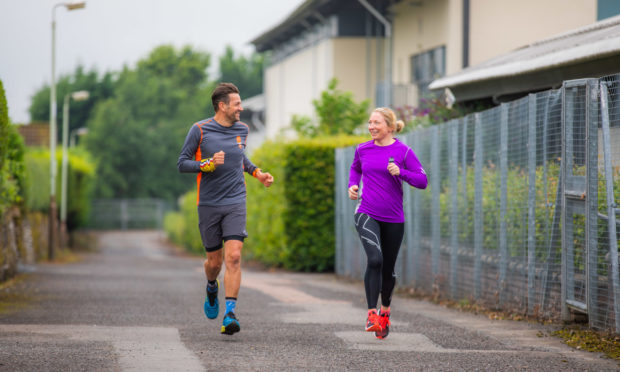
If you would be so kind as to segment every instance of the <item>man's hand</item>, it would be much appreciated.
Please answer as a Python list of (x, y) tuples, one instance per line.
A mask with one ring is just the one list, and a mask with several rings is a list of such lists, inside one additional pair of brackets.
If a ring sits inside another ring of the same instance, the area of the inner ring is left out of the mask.
[(216, 153), (215, 153), (213, 157), (216, 167), (220, 165), (223, 165), (225, 161), (225, 152), (221, 151), (220, 151)]
[(225, 164), (224, 163), (225, 157), (225, 153), (222, 151), (219, 152), (214, 154), (215, 155), (211, 158), (206, 159), (202, 159), (200, 163), (200, 168), (202, 172), (213, 172), (216, 168), (217, 166)]
[(359, 187), (356, 185), (352, 185), (348, 190), (348, 194), (350, 199), (353, 200), (357, 200), (358, 198), (358, 191)]
[(273, 176), (269, 173), (267, 172), (263, 173), (262, 171), (258, 170), (256, 176), (257, 179), (266, 187), (270, 187), (274, 180)]

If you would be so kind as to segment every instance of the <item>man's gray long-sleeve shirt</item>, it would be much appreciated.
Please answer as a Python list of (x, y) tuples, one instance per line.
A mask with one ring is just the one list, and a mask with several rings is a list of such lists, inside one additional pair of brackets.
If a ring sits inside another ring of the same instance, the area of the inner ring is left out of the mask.
[[(245, 150), (249, 129), (247, 125), (241, 122), (235, 122), (231, 127), (226, 127), (216, 122), (213, 117), (196, 123), (191, 127), (186, 138), (178, 159), (177, 166), (180, 172), (187, 173), (198, 173), (197, 180), (198, 205), (217, 206), (241, 203), (245, 202), (246, 196), (245, 180), (243, 175), (244, 171), (254, 175), (258, 168), (246, 157)], [(219, 151), (225, 151), (225, 161), (223, 165), (219, 165), (213, 172), (201, 172), (200, 167), (200, 160), (211, 158)]]

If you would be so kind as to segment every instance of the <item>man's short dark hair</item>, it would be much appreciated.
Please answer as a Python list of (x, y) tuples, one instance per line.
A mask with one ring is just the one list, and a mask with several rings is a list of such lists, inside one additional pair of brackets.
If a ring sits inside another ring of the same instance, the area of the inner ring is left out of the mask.
[(216, 113), (218, 109), (219, 102), (223, 102), (227, 105), (229, 102), (229, 94), (234, 94), (232, 93), (240, 94), (239, 90), (234, 84), (230, 83), (220, 83), (215, 89), (212, 94), (212, 105)]

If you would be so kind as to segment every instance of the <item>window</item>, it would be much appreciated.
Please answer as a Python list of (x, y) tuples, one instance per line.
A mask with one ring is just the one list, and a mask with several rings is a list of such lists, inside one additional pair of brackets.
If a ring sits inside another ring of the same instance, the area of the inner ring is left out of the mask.
[(445, 75), (445, 45), (419, 54), (413, 55), (411, 58), (411, 83), (418, 86), (419, 99), (430, 95), (431, 93), (428, 87), (431, 82), (436, 79)]

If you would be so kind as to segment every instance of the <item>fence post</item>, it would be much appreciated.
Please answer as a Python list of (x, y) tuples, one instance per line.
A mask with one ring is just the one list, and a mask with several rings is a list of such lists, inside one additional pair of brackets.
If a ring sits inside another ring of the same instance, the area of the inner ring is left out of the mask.
[(457, 273), (458, 263), (458, 130), (461, 119), (458, 120), (453, 120), (450, 125), (450, 144), (449, 149), (450, 163), (450, 181), (452, 208), (451, 209), (451, 250), (450, 273), (450, 281), (451, 299), (457, 299), (457, 283), (458, 277)]
[(529, 171), (528, 194), (528, 279), (527, 287), (528, 299), (528, 314), (532, 314), (534, 309), (535, 295), (536, 263), (536, 217), (535, 213), (536, 197), (536, 154), (537, 150), (536, 141), (536, 94), (528, 94), (528, 167)]
[(439, 273), (440, 247), (440, 205), (439, 201), (440, 193), (441, 171), (440, 164), (440, 155), (439, 126), (432, 126), (431, 165), (431, 186), (432, 198), (431, 217), (432, 221), (431, 225), (432, 241), (432, 263), (433, 283), (436, 283), (437, 277)]
[(475, 194), (474, 217), (474, 283), (474, 295), (477, 300), (481, 295), (481, 282), (483, 231), (483, 214), (482, 205), (483, 189), (482, 191), (483, 184), (482, 180), (483, 176), (483, 154), (482, 131), (482, 126), (481, 115), (475, 112), (475, 150), (474, 154), (475, 172)]
[(608, 87), (606, 82), (602, 81), (600, 85), (602, 125), (604, 160), (604, 165), (606, 184), (606, 194), (608, 221), (609, 251), (612, 271), (613, 302), (616, 333), (620, 333), (620, 283), (618, 263), (618, 248), (616, 224), (616, 205), (614, 197), (614, 184), (611, 160), (610, 135), (610, 123), (608, 107)]
[(587, 141), (586, 170), (587, 174), (586, 181), (586, 247), (588, 260), (586, 267), (587, 282), (586, 287), (589, 325), (593, 327), (596, 320), (595, 316), (598, 315), (598, 273), (597, 269), (598, 253), (598, 129), (599, 95), (598, 80), (594, 79), (588, 79), (586, 86), (586, 121)]
[(509, 104), (503, 103), (500, 107), (500, 196), (500, 218), (499, 247), (500, 258), (499, 277), (499, 302), (500, 308), (504, 304), (506, 295), (505, 291), (506, 285), (507, 266), (508, 260), (507, 237), (507, 225), (506, 221), (507, 205), (507, 177), (508, 129), (508, 118)]
[[(413, 192), (413, 216), (415, 216), (413, 222), (413, 257), (415, 257), (413, 279), (418, 283), (420, 279), (420, 259), (421, 247), (420, 243), (421, 239), (421, 221), (420, 195), (420, 191), (416, 189)], [(420, 149), (420, 136), (416, 135), (414, 138), (414, 143), (415, 149)]]
[[(566, 197), (562, 196), (562, 243), (561, 268), (561, 319), (569, 322), (571, 317), (567, 301), (574, 298), (574, 291), (573, 244), (572, 239), (567, 239), (568, 236), (573, 236), (573, 221), (572, 210), (568, 211)], [(563, 183), (567, 183), (568, 169), (572, 169), (572, 140), (573, 136), (572, 129), (573, 121), (574, 95), (568, 92), (565, 83), (562, 87), (562, 140), (561, 179)], [(564, 193), (567, 188), (561, 187)]]

